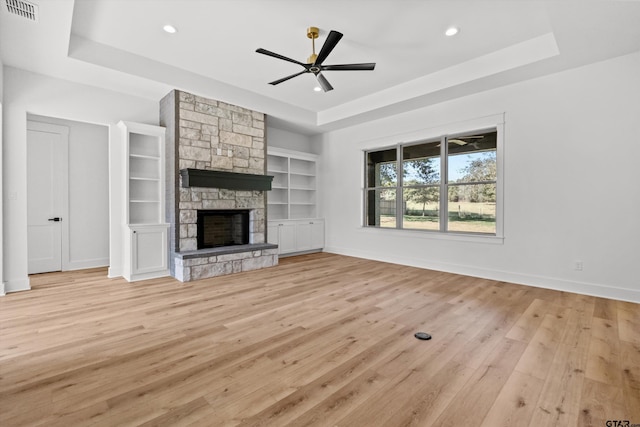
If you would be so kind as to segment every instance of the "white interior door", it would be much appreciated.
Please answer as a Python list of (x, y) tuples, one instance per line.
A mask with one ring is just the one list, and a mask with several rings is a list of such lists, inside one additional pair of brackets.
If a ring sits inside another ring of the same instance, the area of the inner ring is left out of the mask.
[(63, 223), (66, 219), (68, 208), (68, 184), (67, 180), (68, 166), (68, 127), (28, 121), (27, 126), (27, 216), (28, 238), (28, 273), (30, 274), (62, 270), (62, 241)]

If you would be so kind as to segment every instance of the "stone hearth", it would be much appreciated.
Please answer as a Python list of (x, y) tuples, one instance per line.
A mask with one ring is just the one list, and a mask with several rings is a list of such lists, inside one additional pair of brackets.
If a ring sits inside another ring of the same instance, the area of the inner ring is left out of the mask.
[[(167, 127), (167, 169), (166, 174), (167, 220), (170, 224), (170, 270), (172, 275), (182, 281), (187, 281), (273, 266), (278, 264), (277, 246), (266, 244), (266, 201), (265, 192), (261, 190), (234, 190), (226, 188), (197, 187), (193, 186), (183, 187), (179, 170), (194, 169), (260, 175), (266, 175), (266, 154), (264, 114), (221, 102), (201, 97), (175, 89), (162, 99), (160, 106), (160, 125)], [(218, 252), (212, 253), (211, 248), (197, 250), (197, 210), (216, 210), (249, 210), (249, 244), (215, 248)]]

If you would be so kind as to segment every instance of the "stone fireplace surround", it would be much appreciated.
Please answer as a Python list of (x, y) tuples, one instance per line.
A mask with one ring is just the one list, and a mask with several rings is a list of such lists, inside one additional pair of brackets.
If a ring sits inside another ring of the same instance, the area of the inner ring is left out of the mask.
[[(170, 225), (170, 274), (182, 282), (269, 267), (278, 264), (277, 245), (266, 244), (266, 201), (265, 192), (261, 190), (234, 190), (226, 188), (183, 186), (181, 170), (190, 169), (260, 175), (266, 175), (266, 151), (264, 114), (174, 89), (160, 101), (160, 124), (167, 128), (166, 145), (167, 164), (166, 207), (166, 218)], [(249, 244), (215, 248), (197, 249), (197, 210), (249, 210)]]

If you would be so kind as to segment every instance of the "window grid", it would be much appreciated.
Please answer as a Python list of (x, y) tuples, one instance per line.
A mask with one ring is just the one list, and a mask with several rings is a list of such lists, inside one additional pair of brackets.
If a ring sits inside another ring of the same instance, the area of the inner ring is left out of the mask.
[[(445, 135), (440, 138), (405, 144), (401, 143), (396, 146), (396, 179), (395, 186), (379, 186), (369, 187), (370, 176), (368, 170), (365, 171), (364, 218), (364, 225), (381, 227), (381, 224), (371, 224), (367, 216), (371, 213), (369, 191), (395, 190), (395, 228), (415, 230), (417, 228), (405, 227), (405, 189), (421, 189), (438, 188), (438, 200), (437, 205), (439, 226), (437, 231), (444, 233), (456, 233), (485, 234), (498, 235), (497, 223), (498, 217), (497, 197), (494, 202), (496, 205), (494, 217), (494, 230), (490, 233), (485, 232), (450, 230), (449, 223), (449, 192), (452, 187), (460, 187), (482, 185), (494, 185), (497, 191), (498, 184), (497, 179), (489, 180), (465, 181), (450, 181), (449, 172), (450, 160), (449, 141), (459, 138), (468, 138), (471, 132), (460, 135)], [(431, 143), (439, 140), (440, 146), (439, 163), (439, 182), (424, 184), (405, 184), (405, 176), (404, 162), (410, 160), (404, 159), (404, 148), (418, 145)], [(497, 142), (497, 128), (473, 132), (474, 133), (495, 133), (496, 143), (489, 149), (470, 151), (472, 153), (481, 153), (493, 151), (496, 156), (498, 151)], [(369, 162), (369, 155), (381, 150), (370, 150), (365, 152), (365, 163)]]

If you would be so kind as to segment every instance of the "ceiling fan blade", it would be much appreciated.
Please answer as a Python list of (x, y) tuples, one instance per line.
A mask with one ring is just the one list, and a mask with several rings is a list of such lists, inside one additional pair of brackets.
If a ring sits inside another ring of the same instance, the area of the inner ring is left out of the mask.
[(360, 71), (369, 70), (374, 70), (376, 63), (362, 63), (358, 64), (351, 64), (329, 65), (325, 65), (321, 66), (322, 71), (329, 70), (327, 71), (349, 70), (356, 70)]
[(300, 75), (308, 72), (307, 70), (303, 70), (303, 71), (288, 76), (275, 81), (269, 83), (269, 84), (274, 85), (276, 85), (286, 81)]
[(454, 143), (460, 146), (463, 146), (468, 144), (467, 142), (459, 139), (448, 139), (449, 144), (450, 143)]
[(327, 92), (333, 90), (333, 88), (331, 85), (321, 73), (317, 73), (316, 76), (318, 81), (324, 92)]
[(318, 66), (322, 64), (322, 63), (332, 51), (343, 36), (343, 34), (337, 31), (331, 30), (324, 43), (313, 65)]
[(304, 67), (307, 64), (302, 64), (304, 63), (298, 61), (278, 54), (261, 48), (260, 48), (255, 51), (259, 53), (276, 58), (290, 62), (300, 65)]

